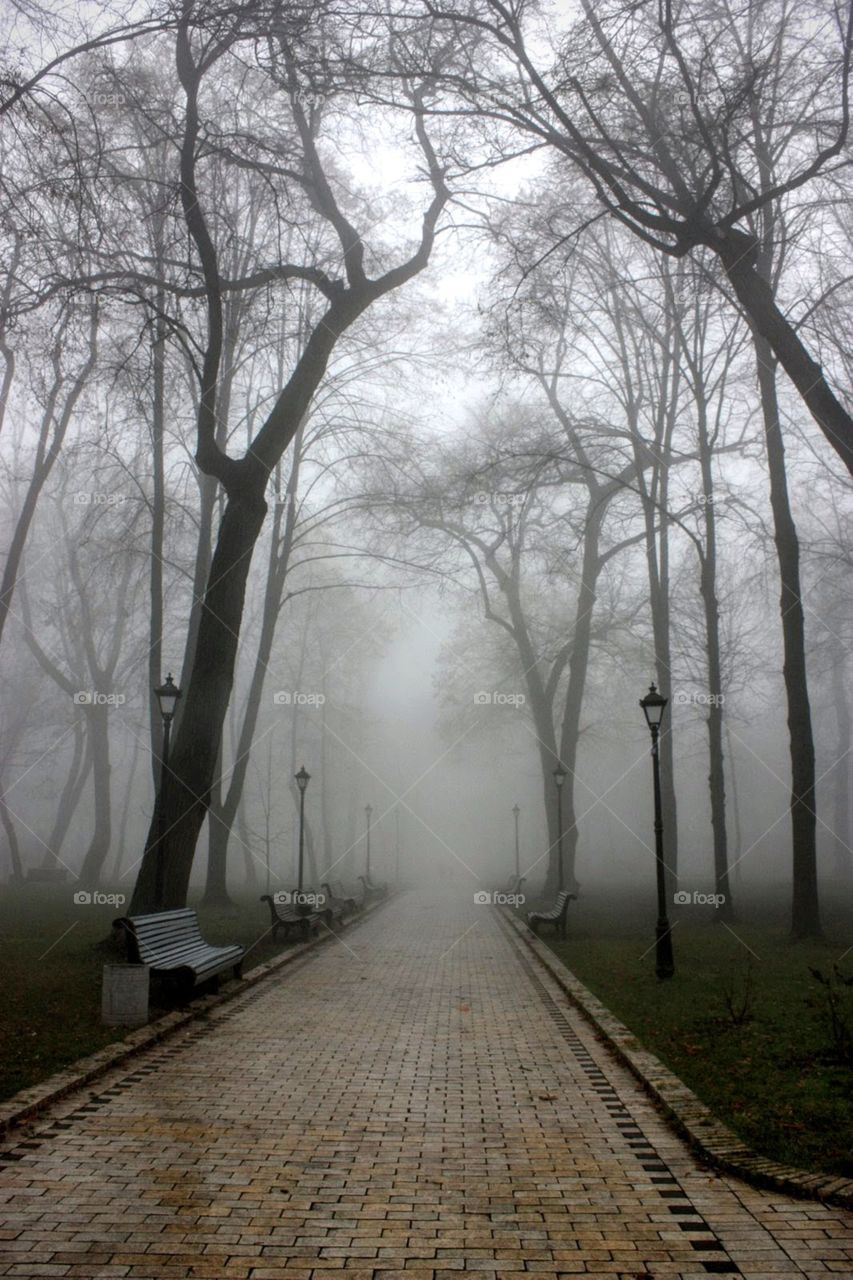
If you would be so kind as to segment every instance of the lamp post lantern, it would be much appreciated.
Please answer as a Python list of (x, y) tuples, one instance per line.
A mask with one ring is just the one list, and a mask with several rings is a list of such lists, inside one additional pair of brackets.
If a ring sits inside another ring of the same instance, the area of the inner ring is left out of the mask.
[(567, 776), (567, 772), (559, 761), (553, 772), (557, 793), (558, 839), (558, 892), (562, 891), (564, 887), (563, 848), (562, 796), (562, 789)]
[(370, 882), (370, 865), (371, 843), (371, 823), (372, 807), (369, 803), (365, 806), (366, 824), (366, 870), (365, 877), (368, 883)]
[(663, 832), (659, 753), (659, 735), (664, 712), (669, 700), (660, 694), (653, 682), (646, 697), (639, 701), (651, 733), (652, 743), (654, 802), (654, 819), (658, 914), (656, 929), (656, 974), (659, 979), (671, 978), (675, 971), (671, 932), (667, 913), (665, 867), (663, 849)]
[(311, 775), (306, 771), (304, 764), (294, 776), (300, 793), (299, 840), (298, 873), (297, 903), (301, 905), (301, 897), (303, 890), (304, 840), (304, 808), (305, 792)]
[(514, 816), (515, 836), (515, 870), (516, 884), (517, 886), (520, 875), (519, 850), (519, 823), (520, 807), (516, 802), (513, 807), (512, 811)]
[(163, 722), (163, 735), (161, 757), (157, 855), (155, 882), (156, 909), (161, 911), (163, 904), (165, 871), (164, 862), (164, 843), (166, 832), (166, 798), (171, 724), (182, 692), (174, 683), (172, 674), (168, 673), (163, 685), (154, 688)]

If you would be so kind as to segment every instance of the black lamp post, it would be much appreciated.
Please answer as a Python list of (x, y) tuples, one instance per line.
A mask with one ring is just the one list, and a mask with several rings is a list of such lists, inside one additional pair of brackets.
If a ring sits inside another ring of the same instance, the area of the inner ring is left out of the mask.
[(366, 872), (365, 877), (367, 882), (370, 883), (371, 824), (372, 806), (368, 803), (365, 807), (366, 823)]
[(163, 685), (154, 688), (163, 722), (163, 735), (161, 755), (160, 788), (158, 808), (158, 846), (155, 883), (155, 895), (157, 910), (161, 910), (163, 906), (164, 886), (164, 843), (166, 832), (166, 798), (171, 725), (181, 691), (174, 683), (172, 674), (168, 673)]
[(301, 906), (301, 897), (303, 889), (304, 837), (304, 806), (305, 792), (311, 775), (306, 770), (303, 764), (300, 770), (294, 775), (299, 789), (300, 797), (299, 849), (298, 864), (297, 904)]
[(562, 796), (562, 789), (568, 773), (559, 762), (553, 771), (557, 794), (558, 826), (558, 892), (562, 891), (564, 887), (563, 848)]
[(519, 822), (520, 808), (517, 802), (513, 807), (512, 811), (514, 816), (515, 834), (515, 867), (516, 887), (520, 876), (519, 851)]
[(665, 868), (663, 850), (663, 831), (658, 742), (661, 724), (668, 699), (660, 694), (653, 683), (649, 688), (648, 694), (640, 701), (652, 738), (653, 779), (654, 791), (654, 820), (657, 884), (658, 915), (656, 929), (656, 974), (660, 980), (673, 976), (675, 969), (670, 926), (667, 913)]

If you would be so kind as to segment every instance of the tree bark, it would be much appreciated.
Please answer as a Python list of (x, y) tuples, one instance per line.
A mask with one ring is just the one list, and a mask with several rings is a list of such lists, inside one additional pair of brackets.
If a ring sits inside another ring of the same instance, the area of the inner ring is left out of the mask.
[(700, 463), (702, 477), (705, 543), (700, 565), (700, 588), (704, 609), (709, 698), (707, 718), (709, 761), (709, 789), (713, 845), (715, 893), (722, 896), (722, 903), (717, 909), (719, 919), (731, 922), (736, 918), (729, 879), (723, 734), (724, 699), (721, 656), (719, 603), (716, 588), (717, 566), (717, 544), (711, 447), (704, 403), (697, 397)]
[(755, 332), (774, 361), (782, 365), (829, 443), (843, 461), (849, 472), (853, 475), (853, 420), (831, 391), (821, 367), (809, 354), (792, 325), (778, 307), (771, 284), (763, 277), (753, 264), (753, 258), (758, 248), (756, 241), (752, 253), (745, 244), (749, 239), (742, 233), (731, 233), (715, 246), (732, 287)]
[(169, 785), (164, 798), (159, 796), (129, 914), (137, 914), (156, 908), (157, 858), (163, 858), (163, 909), (184, 906), (198, 836), (207, 812), (225, 716), (233, 684), (235, 662), (251, 556), (267, 511), (261, 485), (256, 486), (254, 494), (250, 489), (230, 495), (225, 505), (199, 621), (194, 661), (173, 748), (168, 764)]
[(112, 818), (111, 811), (111, 767), (109, 742), (108, 707), (94, 703), (86, 709), (87, 723), (87, 736), (89, 740), (92, 764), (94, 827), (89, 846), (80, 871), (80, 884), (92, 889), (99, 884), (110, 847)]
[(584, 530), (582, 563), (571, 651), (568, 661), (568, 681), (562, 716), (560, 757), (569, 774), (563, 787), (564, 855), (567, 875), (566, 886), (576, 891), (578, 886), (575, 871), (579, 833), (577, 823), (575, 781), (581, 718), (591, 644), (593, 614), (596, 602), (596, 589), (600, 566), (600, 534), (607, 503), (595, 488), (591, 493), (587, 506)]
[(58, 861), (58, 856), (91, 769), (92, 761), (89, 744), (81, 723), (77, 721), (74, 728), (74, 740), (72, 756), (67, 777), (61, 793), (54, 822), (42, 861), (42, 867), (47, 868), (54, 867)]
[(797, 938), (819, 937), (821, 933), (817, 877), (815, 791), (815, 756), (806, 664), (804, 614), (801, 599), (799, 540), (790, 507), (776, 381), (776, 359), (767, 340), (759, 333), (754, 333), (754, 345), (762, 410), (770, 486), (770, 499), (774, 522), (774, 536), (781, 582), (780, 607), (784, 657), (783, 676), (786, 694), (791, 768), (791, 815), (793, 851), (792, 935)]
[(834, 825), (834, 866), (836, 876), (841, 884), (849, 883), (853, 869), (853, 856), (850, 849), (850, 823), (849, 786), (851, 739), (851, 719), (845, 670), (847, 654), (844, 645), (839, 643), (835, 649), (832, 670), (832, 688), (837, 731), (833, 813)]

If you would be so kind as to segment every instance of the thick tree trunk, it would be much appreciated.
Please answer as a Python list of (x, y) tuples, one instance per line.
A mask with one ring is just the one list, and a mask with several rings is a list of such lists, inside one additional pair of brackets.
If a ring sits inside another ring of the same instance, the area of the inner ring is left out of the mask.
[(110, 849), (112, 815), (111, 810), (111, 771), (109, 733), (109, 712), (106, 706), (94, 704), (87, 709), (87, 724), (92, 764), (94, 821), (93, 834), (80, 871), (80, 884), (93, 889), (100, 883), (104, 865)]
[(845, 669), (847, 654), (844, 646), (840, 643), (835, 651), (832, 669), (832, 687), (837, 731), (833, 813), (834, 835), (834, 865), (836, 877), (844, 884), (849, 883), (853, 869), (853, 856), (850, 849), (850, 834), (849, 782), (851, 743), (851, 718)]
[(578, 886), (576, 875), (576, 859), (579, 833), (577, 823), (575, 780), (582, 708), (590, 654), (593, 616), (596, 600), (596, 588), (600, 567), (600, 534), (606, 506), (598, 492), (593, 491), (588, 502), (585, 522), (580, 586), (576, 603), (572, 648), (568, 663), (568, 681), (562, 719), (560, 756), (568, 774), (563, 790), (564, 835), (563, 840), (567, 887), (576, 893)]
[[(544, 805), (548, 836), (548, 847), (543, 859), (539, 859), (529, 868), (522, 868), (522, 874), (539, 866), (540, 861), (545, 860), (545, 893), (550, 896), (556, 893), (560, 877), (559, 871), (560, 837), (559, 809), (554, 770), (560, 760), (553, 716), (553, 703), (546, 694), (538, 661), (527, 628), (519, 596), (517, 582), (507, 576), (502, 585), (512, 622), (514, 638), (522, 664), (527, 692), (528, 703), (534, 724), (542, 776)], [(566, 869), (566, 844), (563, 840), (563, 886), (568, 887), (569, 879)], [(566, 810), (563, 804), (563, 836), (566, 829)]]
[(724, 722), (729, 770), (735, 845), (734, 854), (734, 875), (739, 887), (742, 883), (742, 862), (743, 842), (737, 776), (737, 768), (734, 762), (734, 753), (731, 734), (728, 723)]
[(725, 774), (723, 744), (723, 702), (719, 604), (716, 591), (717, 549), (711, 452), (704, 409), (700, 405), (700, 461), (703, 481), (705, 545), (700, 568), (700, 588), (704, 609), (709, 698), (707, 720), (709, 759), (709, 787), (714, 860), (715, 892), (723, 898), (718, 911), (718, 918), (731, 922), (735, 915), (729, 876), (726, 816)]
[(4, 795), (0, 795), (0, 819), (7, 838), (7, 846), (9, 854), (11, 880), (18, 882), (23, 881), (24, 876), (17, 833), (12, 816), (6, 804)]
[(296, 514), (296, 498), (304, 423), (297, 430), (292, 449), (292, 465), (288, 484), (284, 534), (280, 546), (282, 507), (276, 507), (271, 533), (260, 633), (247, 697), (243, 712), (233, 766), (225, 795), (218, 794), (215, 814), (211, 820), (208, 878), (204, 901), (211, 905), (225, 905), (229, 902), (227, 890), (227, 854), (230, 835), (242, 800), (265, 682), (274, 640), (294, 537)]
[(719, 630), (719, 610), (715, 587), (715, 569), (706, 546), (706, 554), (701, 568), (702, 592), (705, 614), (709, 701), (707, 719), (709, 759), (709, 788), (713, 845), (715, 892), (722, 897), (722, 904), (718, 909), (718, 917), (727, 921), (734, 920), (734, 906), (729, 877), (726, 819), (725, 780), (723, 742), (723, 712), (721, 684)]
[(228, 704), (232, 689), (239, 634), (251, 557), (264, 520), (266, 505), (259, 486), (256, 493), (241, 491), (230, 496), (225, 506), (198, 626), (195, 658), (184, 698), (184, 705), (169, 763), (169, 783), (156, 808), (130, 909), (131, 915), (154, 909), (157, 903), (157, 862), (162, 857), (163, 908), (175, 908), (185, 904), (196, 844), (206, 813)]
[(113, 882), (119, 883), (126, 847), (126, 836), (131, 807), (134, 800), (134, 785), (140, 754), (140, 739), (135, 737), (130, 767), (124, 789), (125, 793), (119, 827), (115, 841), (115, 856), (110, 874)]
[[(159, 786), (163, 735), (163, 723), (159, 703), (154, 691), (164, 680), (162, 648), (163, 622), (163, 570), (165, 503), (164, 446), (165, 404), (165, 333), (163, 323), (158, 321), (155, 341), (152, 348), (153, 367), (153, 393), (151, 435), (152, 439), (152, 511), (150, 541), (149, 583), (150, 603), (148, 669), (151, 763), (155, 792)], [(165, 310), (165, 298), (161, 291), (157, 297), (158, 313), (163, 316)]]
[(72, 756), (67, 777), (60, 796), (54, 822), (42, 860), (42, 867), (47, 868), (55, 867), (59, 860), (59, 854), (72, 819), (75, 813), (92, 765), (91, 755), (87, 738), (82, 724), (78, 719), (74, 727), (74, 740)]
[(848, 471), (853, 475), (853, 419), (833, 394), (820, 366), (809, 354), (791, 323), (777, 305), (771, 285), (754, 265), (758, 245), (741, 232), (730, 232), (715, 248), (720, 257), (727, 276), (756, 334), (770, 354), (782, 365), (829, 443), (843, 461)]
[(223, 814), (222, 773), (222, 748), (220, 744), (214, 780), (209, 793), (208, 826), (208, 856), (206, 881), (203, 905), (222, 909), (233, 905), (227, 890), (227, 855), (229, 832), (229, 826)]
[(665, 516), (666, 498), (662, 489), (659, 500), (661, 527), (658, 541), (655, 525), (658, 512), (654, 504), (647, 501), (644, 505), (646, 528), (646, 550), (655, 662), (655, 677), (658, 689), (670, 701), (670, 717), (664, 723), (659, 740), (659, 754), (666, 890), (670, 902), (678, 882), (678, 846), (677, 809), (674, 780), (674, 757), (671, 712), (672, 705), (670, 613), (668, 567), (668, 535)]
[(790, 507), (776, 383), (776, 360), (768, 342), (760, 333), (754, 333), (754, 343), (763, 417), (776, 548), (781, 582), (780, 606), (784, 656), (783, 675), (786, 694), (792, 780), (791, 813), (793, 848), (793, 879), (792, 932), (795, 937), (819, 937), (821, 932), (817, 876), (815, 794), (815, 756), (807, 675), (803, 609), (801, 599), (798, 535)]

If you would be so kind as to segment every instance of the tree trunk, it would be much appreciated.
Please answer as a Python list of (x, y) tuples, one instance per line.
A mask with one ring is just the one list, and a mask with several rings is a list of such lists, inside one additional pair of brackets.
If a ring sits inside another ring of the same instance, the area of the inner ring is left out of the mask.
[(120, 879), (126, 844), (126, 835), (131, 806), (134, 798), (134, 784), (140, 753), (140, 739), (135, 736), (130, 767), (125, 785), (125, 796), (115, 844), (116, 848), (111, 874), (113, 882), (118, 883)]
[(575, 871), (578, 837), (575, 786), (575, 778), (580, 730), (580, 721), (590, 654), (593, 613), (596, 601), (596, 586), (600, 570), (599, 549), (601, 528), (606, 507), (599, 492), (593, 491), (588, 502), (585, 520), (580, 588), (577, 597), (572, 648), (568, 664), (568, 682), (562, 718), (560, 758), (569, 773), (563, 788), (563, 803), (564, 833), (563, 842), (566, 877), (565, 887), (577, 892), (578, 887)]
[[(544, 888), (546, 895), (555, 895), (559, 882), (560, 826), (556, 784), (553, 771), (560, 760), (553, 716), (553, 701), (548, 698), (543, 684), (541, 670), (528, 631), (519, 596), (517, 579), (505, 575), (501, 584), (508, 606), (515, 641), (521, 661), (525, 680), (530, 711), (533, 718), (542, 775), (544, 804), (548, 836)], [(566, 869), (564, 840), (563, 847), (563, 886), (568, 888), (569, 880)], [(566, 827), (565, 805), (563, 811), (563, 835)], [(539, 865), (540, 858), (529, 869)]]
[(229, 824), (223, 814), (222, 773), (222, 746), (220, 746), (214, 778), (209, 795), (208, 824), (208, 851), (207, 872), (203, 905), (219, 908), (234, 906), (227, 891), (227, 855), (229, 832)]
[(757, 242), (750, 248), (743, 233), (730, 233), (722, 242), (714, 246), (737, 297), (750, 321), (753, 331), (773, 360), (774, 370), (777, 360), (782, 365), (829, 443), (843, 461), (848, 471), (853, 475), (853, 419), (833, 394), (818, 363), (812, 359), (794, 328), (777, 305), (771, 284), (763, 277), (752, 261), (758, 250)]
[(834, 866), (836, 876), (843, 885), (849, 882), (853, 868), (850, 846), (849, 780), (851, 744), (851, 718), (845, 674), (846, 650), (840, 643), (835, 650), (832, 668), (832, 684), (837, 733), (834, 790)]
[(74, 742), (72, 756), (68, 774), (60, 796), (54, 822), (41, 863), (42, 867), (47, 868), (55, 867), (59, 860), (58, 856), (79, 801), (90, 771), (92, 762), (87, 737), (79, 720), (74, 725)]
[(136, 914), (157, 908), (157, 856), (163, 859), (163, 908), (176, 908), (185, 904), (196, 844), (207, 810), (226, 713), (232, 689), (241, 620), (252, 553), (267, 511), (260, 484), (254, 494), (247, 488), (227, 498), (199, 620), (195, 655), (169, 765), (170, 783), (155, 810), (129, 913)]
[(700, 462), (703, 482), (705, 542), (700, 568), (700, 588), (704, 609), (709, 701), (707, 719), (709, 759), (709, 787), (713, 844), (715, 893), (722, 896), (722, 903), (717, 909), (719, 919), (732, 922), (735, 916), (732, 894), (729, 880), (723, 740), (723, 702), (719, 604), (716, 589), (717, 555), (711, 451), (703, 404), (699, 404), (700, 444)]
[(735, 878), (739, 886), (742, 884), (742, 860), (743, 844), (737, 776), (737, 769), (734, 763), (734, 753), (730, 729), (728, 723), (724, 721), (724, 727), (726, 739), (730, 776), (735, 847), (734, 856), (734, 870)]
[(80, 882), (84, 887), (95, 888), (100, 882), (105, 861), (109, 853), (111, 836), (111, 791), (110, 782), (111, 770), (109, 736), (109, 712), (107, 706), (94, 703), (86, 709), (88, 733), (91, 748), (93, 787), (94, 829), (80, 873)]
[(815, 757), (807, 676), (803, 611), (801, 597), (798, 535), (790, 508), (776, 382), (776, 360), (768, 342), (759, 332), (753, 334), (761, 401), (770, 485), (770, 499), (774, 522), (774, 540), (777, 552), (781, 583), (780, 606), (784, 657), (783, 674), (787, 703), (792, 780), (791, 811), (793, 854), (792, 932), (794, 937), (819, 937), (821, 932), (817, 878), (815, 792)]
[[(661, 526), (659, 547), (655, 525), (657, 510), (655, 504), (647, 499), (643, 504), (646, 527), (646, 550), (655, 662), (655, 676), (659, 692), (668, 699), (672, 708), (670, 615), (666, 515), (666, 495), (662, 485), (659, 500)], [(669, 900), (677, 887), (678, 848), (677, 811), (674, 781), (674, 760), (671, 709), (670, 720), (664, 723), (659, 740), (659, 754), (666, 890)]]
[[(163, 736), (163, 723), (159, 703), (154, 691), (164, 680), (162, 649), (163, 627), (163, 570), (165, 503), (164, 448), (165, 402), (165, 326), (158, 319), (155, 341), (152, 348), (153, 365), (152, 440), (152, 517), (150, 539), (149, 583), (150, 603), (148, 669), (151, 763), (155, 792), (159, 786)], [(160, 290), (157, 297), (158, 314), (162, 316), (165, 311), (165, 296)]]
[(13, 819), (5, 801), (5, 795), (0, 795), (0, 821), (6, 834), (10, 861), (11, 879), (16, 882), (22, 882), (24, 878), (19, 844)]
[(218, 795), (214, 818), (211, 822), (208, 880), (204, 902), (211, 905), (225, 905), (229, 903), (227, 891), (227, 853), (230, 833), (241, 804), (262, 697), (276, 630), (293, 542), (296, 518), (296, 498), (304, 427), (304, 421), (296, 433), (292, 450), (292, 464), (287, 489), (288, 500), (285, 505), (285, 527), (281, 548), (279, 544), (283, 508), (276, 506), (271, 533), (260, 633), (228, 787), (224, 797)]

